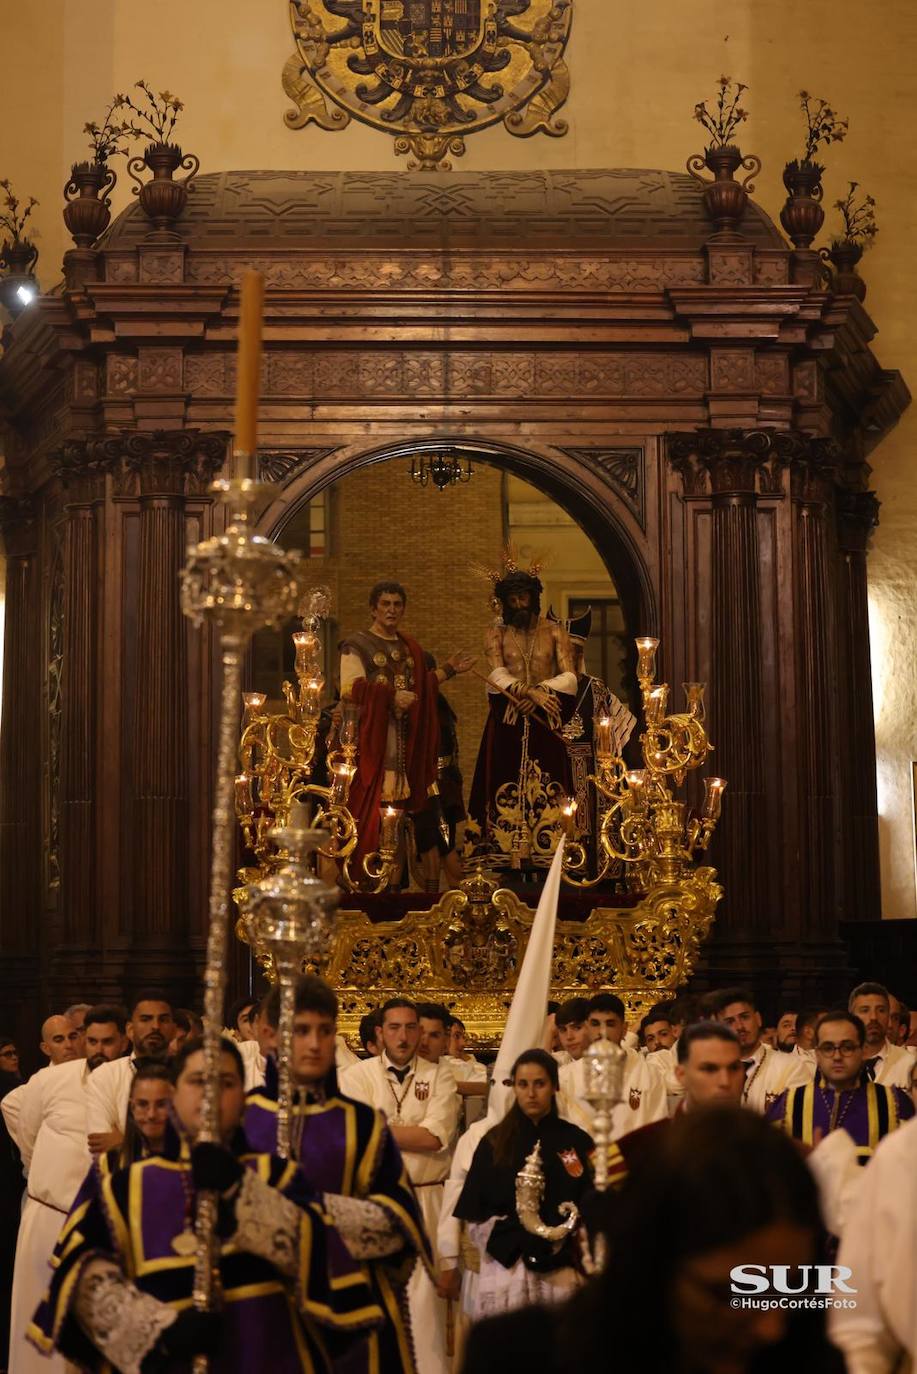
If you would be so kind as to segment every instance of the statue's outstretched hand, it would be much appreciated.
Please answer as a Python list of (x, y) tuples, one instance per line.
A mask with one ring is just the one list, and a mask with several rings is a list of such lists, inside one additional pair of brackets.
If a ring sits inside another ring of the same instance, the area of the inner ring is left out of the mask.
[(471, 670), (475, 665), (477, 661), (477, 657), (473, 655), (456, 652), (451, 655), (445, 662), (454, 672), (457, 675), (465, 673)]

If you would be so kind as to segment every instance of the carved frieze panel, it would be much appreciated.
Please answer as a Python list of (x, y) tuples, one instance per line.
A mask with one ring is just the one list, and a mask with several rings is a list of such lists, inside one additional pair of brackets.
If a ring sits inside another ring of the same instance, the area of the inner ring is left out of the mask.
[(181, 348), (141, 348), (139, 352), (138, 369), (138, 390), (142, 393), (173, 393), (182, 389), (183, 380), (182, 353)]
[(136, 393), (139, 385), (138, 360), (135, 356), (112, 353), (106, 356), (106, 393), (111, 396), (128, 396)]
[(621, 498), (639, 522), (641, 528), (645, 528), (645, 456), (642, 447), (613, 448), (597, 447), (593, 448), (563, 448), (561, 451), (599, 472)]
[(471, 290), (568, 291), (649, 291), (704, 283), (705, 267), (700, 255), (621, 257), (489, 257), (436, 257), (434, 247), (426, 257), (372, 255), (349, 258), (329, 258), (302, 255), (234, 258), (191, 253), (188, 264), (187, 279), (197, 284), (229, 285), (238, 281), (246, 267), (252, 266), (263, 273), (268, 286), (275, 289), (338, 290), (368, 289), (425, 290), (440, 286)]
[(145, 284), (179, 284), (184, 280), (184, 248), (168, 249), (154, 249), (143, 246), (140, 251), (139, 281)]
[(796, 397), (800, 400), (816, 403), (821, 399), (821, 378), (817, 362), (811, 359), (797, 363), (793, 371), (793, 390)]
[(771, 354), (759, 352), (756, 357), (755, 366), (758, 390), (765, 396), (789, 395), (790, 391), (789, 360), (785, 354)]
[(715, 349), (711, 356), (711, 390), (717, 392), (752, 392), (756, 390), (755, 360), (753, 351), (749, 349), (731, 350)]
[(711, 243), (708, 247), (710, 284), (720, 286), (742, 286), (751, 284), (753, 272), (752, 251), (751, 246), (726, 248)]

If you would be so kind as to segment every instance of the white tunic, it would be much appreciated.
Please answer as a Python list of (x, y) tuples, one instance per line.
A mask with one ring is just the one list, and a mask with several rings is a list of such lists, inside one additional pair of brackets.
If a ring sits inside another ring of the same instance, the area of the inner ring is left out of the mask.
[(905, 1374), (917, 1366), (917, 1132), (917, 1120), (912, 1120), (881, 1140), (871, 1161), (864, 1167), (856, 1198), (845, 1226), (837, 1262), (853, 1270), (850, 1285), (856, 1288), (855, 1308), (830, 1310), (829, 1336), (845, 1355), (849, 1374)]
[(742, 1103), (761, 1114), (765, 1114), (775, 1100), (789, 1087), (803, 1086), (811, 1082), (815, 1066), (799, 1056), (776, 1050), (761, 1041), (753, 1055), (742, 1054), (743, 1060), (749, 1059), (753, 1061), (751, 1067), (747, 1069)]
[[(436, 1245), (444, 1184), (450, 1168), (452, 1149), (460, 1112), (460, 1101), (451, 1067), (442, 1061), (437, 1065), (416, 1056), (402, 1084), (388, 1070), (391, 1061), (385, 1054), (357, 1062), (340, 1077), (341, 1092), (383, 1111), (392, 1125), (423, 1126), (441, 1142), (440, 1150), (432, 1152), (402, 1151), (405, 1167), (417, 1193), (420, 1210), (434, 1250), (434, 1266), (439, 1267)], [(419, 1374), (448, 1374), (450, 1363), (446, 1343), (447, 1302), (439, 1297), (425, 1269), (418, 1263), (408, 1284), (408, 1298)]]
[(92, 1078), (84, 1058), (43, 1069), (30, 1079), (21, 1098), (15, 1137), (27, 1170), (27, 1195), (18, 1235), (12, 1295), (10, 1374), (54, 1374), (65, 1370), (65, 1361), (56, 1354), (49, 1360), (26, 1340), (25, 1331), (48, 1286), (51, 1272), (49, 1262), (57, 1237), (75, 1197), (92, 1163), (87, 1141), (88, 1082)]
[[(664, 1077), (648, 1066), (646, 1057), (631, 1049), (625, 1049), (627, 1060), (624, 1077), (622, 1101), (613, 1108), (611, 1139), (616, 1140), (634, 1130), (667, 1116), (667, 1101)], [(585, 1064), (583, 1058), (560, 1068), (560, 1090), (568, 1101), (575, 1105), (577, 1112), (567, 1114), (591, 1134), (594, 1134), (594, 1112), (584, 1095), (585, 1085)]]
[(117, 1131), (123, 1134), (126, 1126), (130, 1093), (135, 1069), (135, 1058), (133, 1054), (101, 1065), (91, 1074), (88, 1092), (88, 1130), (90, 1134)]

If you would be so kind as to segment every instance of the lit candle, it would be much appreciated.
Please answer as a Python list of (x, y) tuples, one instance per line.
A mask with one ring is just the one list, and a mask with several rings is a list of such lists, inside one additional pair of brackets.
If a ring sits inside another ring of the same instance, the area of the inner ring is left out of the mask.
[(247, 692), (242, 694), (246, 717), (249, 719), (257, 714), (265, 704), (267, 700), (266, 694), (258, 692)]
[(654, 688), (647, 694), (645, 702), (645, 713), (647, 722), (652, 725), (658, 725), (664, 720), (666, 711), (668, 695), (668, 686), (664, 684)]
[(697, 682), (689, 682), (683, 684), (689, 714), (699, 721), (704, 721), (705, 709), (704, 697), (706, 684)]
[(612, 738), (611, 729), (612, 723), (610, 717), (603, 716), (594, 721), (594, 745), (596, 757), (600, 759), (609, 759), (612, 755)]
[(237, 457), (237, 476), (243, 478), (256, 478), (257, 434), (264, 282), (262, 274), (253, 269), (247, 269), (242, 276), (238, 338), (236, 407), (235, 416), (235, 445)]
[(648, 636), (637, 637), (635, 642), (638, 650), (638, 678), (641, 682), (645, 680), (650, 683), (655, 677), (655, 658), (659, 643), (659, 639)]
[(332, 804), (338, 806), (346, 805), (351, 782), (356, 770), (355, 766), (344, 761), (339, 761), (332, 766)]
[(235, 777), (235, 798), (236, 814), (240, 817), (249, 815), (253, 812), (252, 777), (245, 772)]
[(717, 821), (721, 815), (722, 795), (727, 785), (727, 780), (717, 777), (710, 777), (705, 780), (705, 794), (703, 808), (703, 816), (705, 820)]
[(563, 832), (568, 838), (573, 836), (574, 830), (575, 815), (577, 808), (577, 803), (575, 799), (569, 799), (563, 803), (561, 808)]
[(641, 811), (645, 808), (647, 799), (646, 792), (647, 775), (645, 770), (630, 770), (625, 775), (629, 793), (635, 810)]
[(393, 851), (397, 848), (401, 811), (390, 805), (381, 808), (381, 835), (380, 848), (384, 850)]

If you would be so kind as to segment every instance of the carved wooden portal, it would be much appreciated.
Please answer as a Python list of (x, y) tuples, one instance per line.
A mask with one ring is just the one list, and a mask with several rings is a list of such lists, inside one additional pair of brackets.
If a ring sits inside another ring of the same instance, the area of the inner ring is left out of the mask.
[(730, 783), (713, 860), (726, 889), (704, 976), (756, 975), (760, 986), (798, 992), (845, 976), (838, 921), (879, 916), (874, 755), (866, 609), (866, 543), (876, 515), (866, 456), (910, 399), (899, 375), (882, 370), (868, 347), (874, 330), (859, 301), (830, 293), (811, 255), (790, 251), (759, 207), (749, 206), (741, 242), (711, 243), (697, 185), (668, 172), (431, 175), (231, 173), (199, 177), (176, 242), (153, 239), (137, 206), (122, 215), (95, 251), (70, 264), (67, 288), (20, 316), (0, 365), (6, 419), (3, 518), (8, 560), (4, 709), (0, 747), (0, 999), (29, 1039), (37, 1009), (162, 981), (180, 998), (191, 997), (204, 946), (215, 683), (213, 646), (178, 614), (177, 575), (186, 542), (210, 533), (216, 515), (206, 485), (225, 460), (231, 423), (238, 272), (254, 262), (268, 277), (263, 403), (264, 472), (277, 486), (260, 525), (274, 531), (293, 506), (355, 467), (435, 441), (461, 441), (541, 487), (573, 514), (603, 551), (634, 628), (660, 635), (666, 680), (708, 680), (717, 768)]

